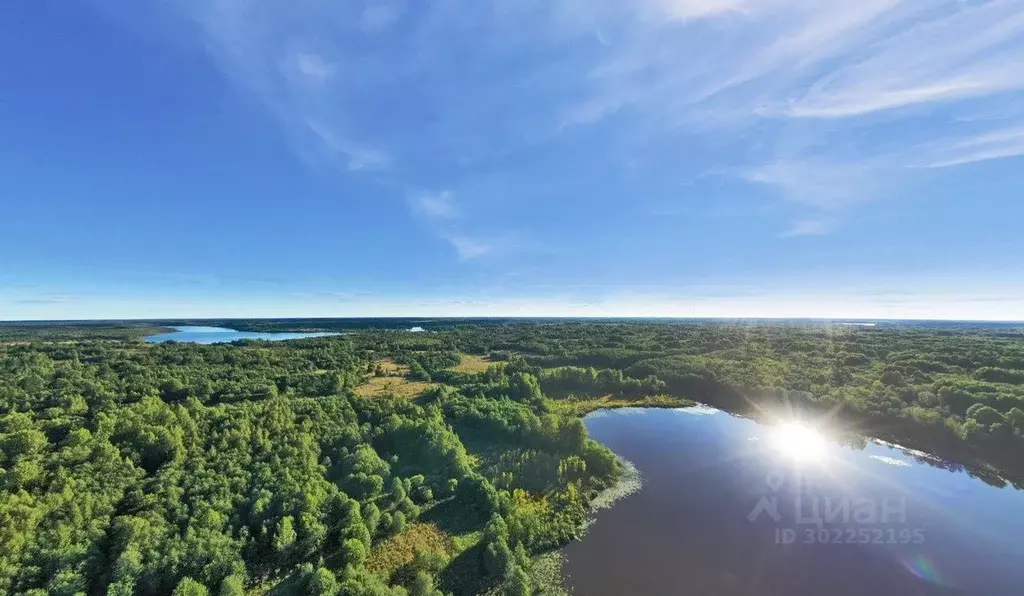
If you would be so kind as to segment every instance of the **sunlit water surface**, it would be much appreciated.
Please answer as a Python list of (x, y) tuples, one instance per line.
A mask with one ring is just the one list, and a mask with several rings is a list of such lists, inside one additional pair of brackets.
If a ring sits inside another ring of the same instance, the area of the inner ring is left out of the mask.
[(271, 332), (244, 332), (226, 328), (202, 326), (174, 326), (175, 332), (152, 335), (145, 338), (147, 342), (158, 343), (170, 341), (207, 344), (229, 342), (240, 340), (261, 340), (278, 341), (328, 336), (336, 334), (331, 333)]
[(974, 477), (956, 465), (870, 441), (862, 449), (837, 444), (808, 424), (792, 423), (769, 426), (702, 406), (679, 410), (633, 409), (596, 412), (585, 419), (592, 436), (637, 465), (643, 477), (643, 489), (599, 513), (585, 538), (565, 548), (567, 582), (576, 595), (595, 596), (628, 594), (759, 595), (938, 595), (957, 594), (1024, 595), (1024, 493), (993, 478)]

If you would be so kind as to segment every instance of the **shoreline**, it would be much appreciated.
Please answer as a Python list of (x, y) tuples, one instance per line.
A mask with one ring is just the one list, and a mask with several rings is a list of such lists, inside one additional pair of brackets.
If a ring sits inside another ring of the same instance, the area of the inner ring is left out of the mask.
[[(619, 501), (643, 489), (643, 480), (639, 469), (630, 461), (617, 454), (615, 455), (621, 466), (621, 473), (619, 479), (613, 485), (602, 490), (588, 503), (588, 517), (579, 529), (579, 534), (573, 542), (584, 540), (590, 526), (597, 521), (596, 516), (601, 510), (609, 509)], [(551, 596), (570, 596), (573, 592), (571, 577), (564, 571), (565, 557), (563, 552), (567, 544), (557, 549), (535, 556), (532, 561), (528, 573), (532, 585)]]

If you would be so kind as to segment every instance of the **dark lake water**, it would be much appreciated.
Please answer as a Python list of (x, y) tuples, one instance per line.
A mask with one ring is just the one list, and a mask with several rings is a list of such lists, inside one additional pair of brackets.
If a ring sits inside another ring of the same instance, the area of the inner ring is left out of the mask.
[(276, 341), (329, 336), (334, 333), (268, 332), (246, 332), (238, 331), (227, 328), (200, 326), (184, 326), (175, 328), (175, 332), (148, 336), (144, 339), (149, 342), (158, 343), (172, 341), (207, 344), (227, 342), (246, 339), (255, 340), (265, 340)]
[(635, 409), (596, 412), (585, 419), (592, 436), (635, 464), (643, 477), (644, 488), (596, 514), (596, 521), (583, 540), (565, 548), (567, 580), (576, 595), (592, 596), (645, 594), (742, 595), (1020, 595), (1024, 594), (1024, 492), (974, 477), (952, 464), (929, 460), (926, 456), (869, 441), (862, 449), (833, 443), (801, 427), (772, 427), (705, 407), (677, 410)]

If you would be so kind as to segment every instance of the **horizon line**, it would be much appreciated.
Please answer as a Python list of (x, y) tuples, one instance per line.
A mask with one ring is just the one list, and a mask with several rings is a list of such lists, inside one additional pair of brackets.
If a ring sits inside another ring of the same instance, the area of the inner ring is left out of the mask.
[(791, 317), (745, 316), (732, 317), (718, 316), (675, 316), (661, 315), (655, 316), (633, 315), (529, 315), (429, 316), (405, 315), (365, 316), (247, 316), (240, 317), (222, 316), (140, 318), (134, 317), (120, 318), (36, 319), (0, 319), (0, 325), (12, 323), (92, 323), (201, 321), (318, 320), (322, 321), (349, 320), (484, 320), (494, 319), (533, 320), (539, 319), (558, 320), (661, 320), (706, 321), (792, 321), (889, 323), (912, 322), (1024, 324), (1024, 319), (978, 319), (901, 317), (897, 318), (835, 317)]

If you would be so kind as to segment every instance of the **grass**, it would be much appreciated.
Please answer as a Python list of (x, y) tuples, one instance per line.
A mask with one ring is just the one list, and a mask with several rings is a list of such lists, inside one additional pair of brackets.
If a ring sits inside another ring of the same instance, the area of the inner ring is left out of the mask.
[(460, 353), (460, 363), (451, 369), (456, 372), (463, 373), (478, 373), (483, 372), (496, 363), (485, 356), (480, 356)]
[(376, 545), (365, 563), (367, 569), (385, 581), (402, 583), (410, 577), (410, 566), (418, 549), (435, 552), (449, 561), (437, 578), (444, 592), (458, 596), (468, 596), (485, 592), (493, 585), (493, 580), (486, 577), (481, 568), (481, 544), (483, 520), (469, 519), (450, 499), (436, 504), (423, 512), (418, 522), (411, 524), (405, 532), (388, 538)]
[(398, 377), (373, 377), (363, 384), (353, 389), (356, 394), (365, 397), (374, 397), (388, 394), (392, 394), (401, 397), (412, 398), (420, 395), (430, 387), (430, 383), (419, 381), (411, 381), (407, 379)]
[[(374, 546), (366, 562), (367, 569), (388, 583), (403, 579), (419, 548), (445, 556), (449, 563), (437, 578), (443, 591), (458, 596), (493, 592), (497, 589), (492, 580), (483, 575), (480, 566), (481, 554), (482, 523), (478, 520), (468, 520), (454, 509), (452, 502), (444, 501), (424, 511), (419, 522), (411, 524), (405, 532), (388, 538)], [(577, 396), (548, 400), (553, 410), (571, 415), (582, 416), (595, 410), (628, 407), (657, 407), (672, 408), (693, 406), (697, 403), (685, 398), (663, 395), (632, 399), (604, 395), (595, 397)], [(372, 377), (354, 391), (362, 396), (376, 396), (388, 393), (410, 398), (422, 394), (431, 384), (424, 382), (410, 381), (407, 377), (409, 369), (388, 359), (377, 362), (385, 375)], [(569, 596), (563, 584), (563, 556), (559, 550), (535, 556), (527, 572), (537, 593), (555, 596)], [(639, 489), (641, 484), (638, 472), (633, 465), (623, 461), (623, 473), (618, 483), (602, 492), (590, 503), (592, 511), (610, 506), (615, 501)], [(481, 444), (468, 437), (463, 438), (478, 467), (494, 466), (502, 451), (510, 446), (487, 441)], [(451, 370), (464, 373), (479, 373), (496, 364), (485, 357), (460, 353), (461, 363)]]
[(485, 593), (493, 584), (493, 579), (487, 577), (481, 567), (483, 526), (487, 520), (474, 518), (458, 507), (454, 501), (450, 499), (439, 503), (423, 512), (420, 518), (422, 522), (433, 524), (451, 538), (452, 556), (448, 564), (438, 577), (440, 587), (444, 593), (456, 596), (468, 596)]
[(455, 548), (452, 538), (444, 532), (434, 523), (417, 522), (409, 525), (406, 531), (386, 539), (375, 545), (365, 563), (368, 570), (387, 582), (391, 581), (393, 575), (404, 566), (412, 562), (417, 550), (431, 551), (449, 558), (455, 554)]
[(569, 596), (570, 592), (565, 588), (563, 583), (564, 573), (563, 569), (564, 557), (561, 551), (552, 551), (534, 557), (530, 566), (527, 571), (530, 578), (530, 583), (539, 594), (554, 596)]
[(599, 409), (609, 409), (629, 407), (650, 407), (673, 408), (695, 406), (696, 402), (686, 398), (664, 395), (649, 396), (635, 399), (620, 398), (609, 395), (597, 396), (599, 397), (574, 396), (558, 399), (551, 399), (552, 409), (558, 412), (572, 415), (581, 416)]
[[(563, 567), (565, 560), (561, 550), (556, 550), (534, 556), (527, 572), (536, 593), (551, 596), (570, 596), (572, 588), (566, 589), (566, 582), (572, 578), (566, 578)], [(585, 527), (581, 529), (581, 539), (586, 530), (594, 520), (593, 513), (601, 509), (609, 508), (617, 501), (640, 490), (642, 486), (642, 479), (639, 471), (632, 462), (620, 457), (618, 459), (622, 468), (622, 474), (616, 483), (602, 491), (589, 503), (590, 511)]]
[(375, 397), (390, 394), (406, 398), (412, 398), (420, 395), (426, 391), (432, 384), (422, 381), (414, 381), (408, 378), (410, 371), (408, 366), (398, 364), (389, 358), (377, 360), (374, 368), (381, 370), (384, 374), (380, 376), (374, 375), (361, 385), (354, 388), (356, 394), (365, 397)]
[(465, 433), (459, 436), (467, 450), (475, 470), (487, 476), (494, 476), (505, 470), (501, 467), (503, 455), (525, 449), (523, 445), (478, 433), (469, 434)]
[(589, 502), (591, 513), (598, 510), (610, 508), (617, 501), (641, 490), (643, 483), (640, 472), (633, 463), (619, 456), (618, 460), (621, 467), (621, 475), (615, 484), (603, 490)]
[(375, 366), (381, 368), (386, 374), (396, 376), (405, 376), (409, 374), (409, 367), (407, 366), (396, 363), (392, 358), (383, 358), (376, 361)]

